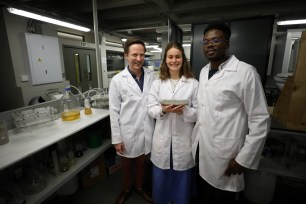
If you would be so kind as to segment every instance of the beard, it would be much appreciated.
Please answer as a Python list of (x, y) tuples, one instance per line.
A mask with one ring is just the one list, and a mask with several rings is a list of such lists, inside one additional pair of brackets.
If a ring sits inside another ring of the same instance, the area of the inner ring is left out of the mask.
[(225, 61), (227, 58), (227, 52), (224, 52), (217, 49), (211, 49), (213, 50), (204, 51), (204, 54), (207, 59), (212, 62), (216, 62)]

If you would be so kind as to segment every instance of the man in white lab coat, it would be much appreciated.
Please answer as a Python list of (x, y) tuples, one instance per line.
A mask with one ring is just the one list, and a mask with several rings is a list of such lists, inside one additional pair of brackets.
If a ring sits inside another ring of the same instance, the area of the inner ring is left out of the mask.
[(239, 60), (233, 55), (228, 57), (227, 52), (230, 45), (231, 30), (226, 24), (220, 23), (208, 25), (204, 32), (202, 47), (204, 54), (210, 63), (204, 67), (201, 71), (199, 79), (198, 100), (198, 119), (193, 134), (196, 139), (193, 145), (193, 154), (195, 155), (198, 147), (199, 165), (199, 173), (203, 180), (202, 180), (208, 191), (207, 196), (211, 199), (209, 203), (235, 203), (236, 192), (244, 190), (244, 182), (243, 171), (247, 168), (252, 169), (256, 169), (259, 163), (261, 154), (269, 129), (270, 119), (260, 78), (254, 67)]
[[(122, 166), (122, 174), (123, 190), (119, 195), (115, 203), (120, 204), (124, 203), (130, 194), (132, 187), (132, 177), (135, 178), (136, 191), (148, 201), (152, 201), (150, 195), (143, 190), (145, 155), (150, 153), (154, 126), (154, 122), (153, 118), (149, 117), (146, 106), (147, 106), (147, 100), (151, 85), (154, 79), (154, 72), (143, 68), (144, 59), (146, 50), (144, 42), (138, 39), (130, 38), (125, 42), (124, 49), (125, 58), (128, 62), (128, 66), (124, 70), (113, 77), (109, 89), (109, 104), (112, 138), (112, 144), (114, 144), (117, 154), (121, 156)], [(133, 168), (135, 171), (135, 175), (133, 176)], [(132, 167), (134, 163), (136, 164), (135, 168)]]

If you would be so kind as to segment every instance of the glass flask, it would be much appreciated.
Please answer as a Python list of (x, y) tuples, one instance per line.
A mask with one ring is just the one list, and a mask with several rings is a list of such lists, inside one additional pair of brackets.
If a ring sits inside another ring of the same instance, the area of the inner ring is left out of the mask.
[(61, 116), (63, 121), (72, 121), (80, 118), (80, 115), (79, 102), (78, 98), (72, 94), (71, 89), (70, 87), (66, 88), (65, 87), (65, 92), (61, 101), (61, 105), (62, 111)]

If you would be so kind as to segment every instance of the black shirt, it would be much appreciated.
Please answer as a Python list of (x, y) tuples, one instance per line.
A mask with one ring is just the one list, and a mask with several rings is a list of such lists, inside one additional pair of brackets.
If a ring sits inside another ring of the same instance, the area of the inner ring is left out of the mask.
[(136, 75), (131, 72), (129, 68), (128, 69), (128, 70), (138, 85), (142, 92), (143, 92), (144, 77), (144, 72), (143, 68), (141, 69), (142, 73), (139, 79), (139, 81), (136, 76)]
[(218, 71), (220, 70), (217, 69), (211, 69), (209, 70), (208, 79), (209, 79)]

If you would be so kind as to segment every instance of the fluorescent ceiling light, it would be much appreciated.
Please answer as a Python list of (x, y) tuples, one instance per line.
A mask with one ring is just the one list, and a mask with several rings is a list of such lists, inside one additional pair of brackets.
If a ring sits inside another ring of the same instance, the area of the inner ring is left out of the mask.
[(158, 48), (155, 48), (149, 52), (162, 52), (162, 49), (157, 47)]
[(124, 42), (126, 42), (128, 40), (125, 38), (120, 39)]
[(66, 33), (58, 31), (57, 33), (59, 37), (69, 39), (81, 41), (85, 40), (83, 38), (83, 36), (69, 33)]
[(10, 13), (26, 17), (34, 19), (45, 22), (61, 26), (66, 27), (73, 29), (79, 30), (84, 32), (88, 32), (91, 30), (88, 28), (84, 27), (73, 24), (59, 20), (54, 19), (44, 16), (40, 15), (25, 11), (14, 8), (7, 8), (7, 9)]
[(190, 44), (184, 44), (181, 46), (186, 47), (190, 47), (192, 45)]
[(154, 48), (154, 49), (158, 48), (158, 45), (147, 45), (146, 48)]
[(301, 19), (299, 20), (294, 20), (280, 21), (277, 22), (278, 25), (289, 25), (302, 24), (306, 24), (306, 19)]

